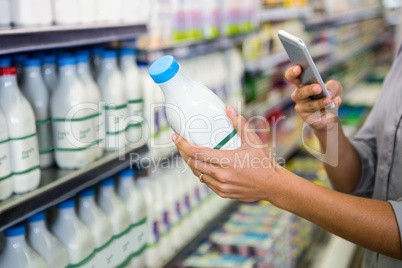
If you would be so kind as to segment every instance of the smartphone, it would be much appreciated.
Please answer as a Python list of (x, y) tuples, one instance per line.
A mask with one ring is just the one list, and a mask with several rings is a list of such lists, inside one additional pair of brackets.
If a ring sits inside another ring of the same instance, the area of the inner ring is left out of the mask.
[[(311, 99), (320, 99), (326, 97), (331, 97), (318, 71), (304, 42), (299, 38), (285, 31), (282, 30), (278, 31), (278, 36), (282, 43), (293, 65), (297, 65), (301, 66), (302, 70), (300, 77), (301, 81), (303, 85), (309, 85), (315, 83), (320, 84), (323, 90), (320, 94), (312, 96)], [(335, 105), (332, 101), (330, 109), (335, 109)]]

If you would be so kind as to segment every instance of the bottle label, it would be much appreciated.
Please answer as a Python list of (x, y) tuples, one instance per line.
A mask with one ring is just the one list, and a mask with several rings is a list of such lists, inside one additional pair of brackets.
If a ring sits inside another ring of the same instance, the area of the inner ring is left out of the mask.
[(96, 255), (95, 253), (94, 261), (95, 267), (109, 267), (111, 262), (113, 258), (113, 251), (111, 250), (115, 249), (111, 246), (113, 242), (113, 237), (111, 237), (109, 241), (108, 241), (102, 246), (96, 249), (95, 248)]
[(0, 181), (11, 177), (12, 175), (10, 159), (9, 142), (8, 140), (4, 141), (0, 141)]
[(95, 268), (96, 266), (95, 262), (96, 258), (95, 259), (96, 253), (95, 249), (90, 255), (80, 262), (76, 264), (71, 264), (66, 267), (67, 268)]
[(57, 151), (79, 151), (94, 147), (101, 141), (96, 139), (96, 130), (97, 120), (100, 114), (96, 113), (85, 117), (70, 119), (52, 119), (53, 127), (53, 137), (55, 149)]
[(13, 174), (17, 175), (21, 175), (30, 172), (35, 169), (39, 168), (39, 154), (37, 134), (34, 134), (23, 137), (10, 139), (11, 166)]
[(118, 148), (124, 147), (125, 143), (125, 138), (126, 124), (125, 120), (127, 115), (127, 104), (117, 106), (115, 105), (109, 105), (105, 107), (105, 121), (106, 137), (106, 141), (107, 147)]
[(51, 120), (45, 120), (43, 121), (36, 121), (37, 131), (38, 133), (39, 151), (40, 154), (45, 154), (50, 152), (53, 151), (52, 130)]
[(130, 226), (130, 230), (128, 234), (129, 240), (131, 243), (130, 251), (127, 258), (124, 263), (119, 266), (120, 267), (125, 267), (131, 260), (131, 259), (136, 257), (142, 253), (145, 249), (147, 240), (146, 233), (147, 228), (146, 223), (146, 218), (144, 218), (144, 219), (137, 223), (135, 223)]
[(160, 228), (159, 223), (157, 220), (153, 220), (155, 221), (148, 222), (148, 230), (150, 230), (150, 232), (148, 236), (147, 244), (147, 248), (152, 248), (156, 246), (158, 244), (160, 236)]
[(140, 127), (144, 120), (143, 114), (144, 112), (144, 103), (143, 99), (138, 99), (134, 100), (130, 100), (128, 103), (128, 108), (130, 119), (130, 121), (128, 125), (127, 124), (127, 129), (133, 127)]
[(131, 230), (131, 226), (128, 226), (128, 228), (119, 234), (114, 236), (114, 238), (117, 242), (119, 246), (118, 245), (118, 250), (116, 253), (116, 260), (118, 264), (120, 264), (125, 261), (127, 257), (129, 257), (131, 250), (132, 252), (133, 243), (131, 242), (131, 238), (129, 235)]

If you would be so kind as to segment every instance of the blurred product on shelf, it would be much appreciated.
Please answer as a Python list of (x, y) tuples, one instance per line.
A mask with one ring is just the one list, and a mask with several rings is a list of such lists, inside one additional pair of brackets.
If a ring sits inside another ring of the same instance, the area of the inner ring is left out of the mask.
[(49, 267), (45, 260), (34, 251), (28, 244), (25, 239), (26, 229), (23, 224), (21, 224), (10, 227), (4, 231), (5, 238), (5, 247), (0, 255), (0, 267), (31, 268), (45, 268)]
[(9, 136), (8, 125), (3, 112), (1, 108), (0, 109), (0, 167), (0, 200), (4, 200), (10, 197), (13, 193), (14, 179), (12, 171), (11, 162), (11, 155), (9, 142)]
[(6, 27), (10, 25), (11, 23), (11, 15), (10, 0), (0, 0), (0, 27)]
[(19, 194), (31, 191), (37, 188), (40, 182), (39, 149), (35, 123), (35, 116), (32, 107), (22, 94), (18, 86), (16, 76), (16, 67), (0, 67), (0, 107), (3, 111), (8, 127), (8, 132), (11, 160), (11, 168), (13, 173), (14, 185), (13, 192)]
[[(187, 140), (196, 144), (216, 149), (233, 150), (241, 146), (241, 142), (240, 137), (231, 125), (226, 114), (226, 106), (211, 90), (199, 83), (189, 79), (180, 71), (180, 66), (176, 60), (171, 56), (164, 56), (153, 63), (149, 69), (149, 73), (155, 83), (159, 85), (165, 97), (166, 108), (166, 112), (168, 120), (175, 132), (180, 134)], [(201, 128), (207, 124), (210, 128), (202, 133), (197, 133), (191, 130)], [(219, 124), (217, 118), (220, 118)]]
[(330, 15), (337, 14), (350, 11), (357, 10), (365, 8), (376, 7), (380, 4), (378, 0), (357, 0), (359, 1), (351, 0), (343, 0), (335, 2), (336, 1), (326, 0), (309, 0), (309, 4), (314, 7), (314, 8), (317, 12), (318, 13), (322, 13), (325, 15)]

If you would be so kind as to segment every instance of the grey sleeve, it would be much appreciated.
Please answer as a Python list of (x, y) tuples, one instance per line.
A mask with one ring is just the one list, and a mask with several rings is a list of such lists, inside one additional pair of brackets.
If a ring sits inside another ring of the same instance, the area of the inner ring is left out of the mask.
[(400, 234), (401, 240), (401, 246), (402, 244), (402, 198), (400, 198), (396, 201), (388, 200), (390, 201), (388, 201), (391, 205), (394, 211), (394, 212), (397, 222)]
[(361, 163), (361, 177), (358, 185), (352, 194), (361, 195), (367, 196), (372, 194), (374, 187), (374, 183), (376, 171), (377, 159), (377, 149), (375, 127), (375, 109), (373, 109), (367, 118), (363, 126), (359, 131), (354, 138), (351, 139), (351, 143), (353, 144), (357, 151), (360, 157)]

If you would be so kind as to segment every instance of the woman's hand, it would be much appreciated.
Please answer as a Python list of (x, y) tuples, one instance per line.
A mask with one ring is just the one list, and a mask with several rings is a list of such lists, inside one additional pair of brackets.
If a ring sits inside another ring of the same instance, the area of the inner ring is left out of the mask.
[[(341, 84), (339, 82), (332, 80), (326, 83), (326, 87), (332, 97), (332, 99), (328, 97), (316, 100), (309, 99), (311, 96), (319, 94), (322, 92), (322, 87), (318, 84), (314, 84), (303, 86), (299, 77), (303, 71), (300, 66), (297, 65), (292, 67), (285, 73), (285, 78), (297, 87), (291, 96), (292, 100), (296, 103), (295, 108), (296, 112), (300, 115), (302, 119), (312, 126), (314, 130), (318, 131), (327, 130), (327, 125), (334, 124), (337, 120), (337, 111), (342, 101), (342, 93), (343, 89)], [(324, 109), (330, 105), (333, 100), (336, 108), (333, 112), (328, 109)]]
[(238, 114), (232, 106), (227, 107), (227, 114), (242, 140), (242, 146), (236, 150), (216, 150), (204, 147), (201, 147), (187, 141), (175, 133), (172, 138), (176, 145), (180, 154), (190, 167), (196, 177), (200, 177), (201, 173), (204, 174), (202, 178), (205, 183), (216, 193), (223, 198), (229, 198), (249, 202), (260, 200), (271, 200), (275, 191), (275, 183), (279, 181), (280, 177), (279, 173), (284, 169), (275, 162), (270, 153), (257, 135), (249, 127), (245, 118)]

